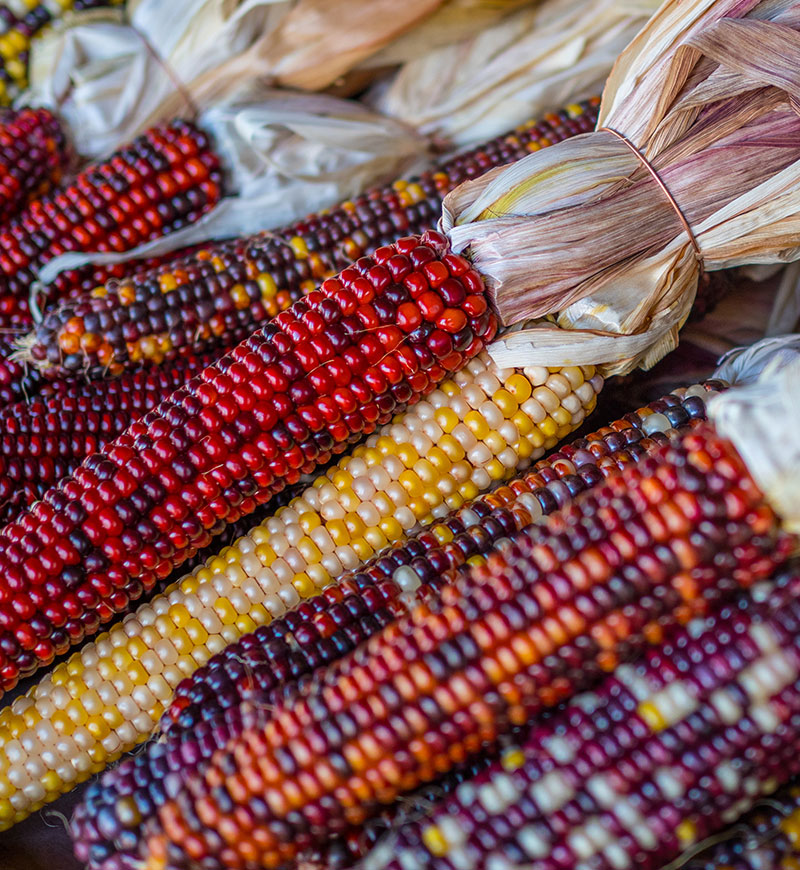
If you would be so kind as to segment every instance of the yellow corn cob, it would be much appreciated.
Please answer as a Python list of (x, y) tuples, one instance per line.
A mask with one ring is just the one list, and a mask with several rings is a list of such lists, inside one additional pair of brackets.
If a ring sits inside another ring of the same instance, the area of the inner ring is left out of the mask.
[(499, 370), (483, 354), (392, 424), (388, 424), (314, 482), (300, 497), (132, 614), (56, 668), (35, 687), (0, 712), (0, 831), (13, 825), (107, 765), (150, 735), (178, 683), (223, 647), (290, 609), (391, 543), (404, 539), (415, 526), (429, 523), (532, 463), (576, 428), (593, 408), (603, 380), (590, 368)]

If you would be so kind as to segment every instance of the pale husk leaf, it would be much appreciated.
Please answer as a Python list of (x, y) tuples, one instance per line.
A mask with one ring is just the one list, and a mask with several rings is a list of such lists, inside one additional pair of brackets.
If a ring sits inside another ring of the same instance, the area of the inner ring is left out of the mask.
[[(468, 249), (477, 268), (486, 276), (503, 320), (508, 324), (551, 314), (551, 322), (504, 337), (492, 353), (501, 364), (576, 362), (602, 364), (605, 374), (651, 365), (672, 348), (694, 298), (700, 265), (692, 241), (672, 203), (631, 148), (610, 132), (602, 130), (549, 148), (457, 190), (446, 199), (442, 224), (459, 250)], [(668, 0), (623, 54), (608, 81), (599, 123), (623, 134), (646, 158), (679, 205), (697, 243), (703, 267), (711, 270), (746, 264), (788, 262), (800, 258), (800, 125), (796, 96), (800, 79), (800, 3)]]
[(708, 413), (719, 433), (731, 440), (767, 499), (781, 517), (786, 528), (794, 532), (800, 532), (800, 359), (794, 359), (784, 365), (768, 365), (756, 382), (747, 385), (733, 388), (718, 395), (709, 402)]
[(467, 40), (455, 41), (405, 64), (388, 85), (377, 86), (366, 100), (385, 114), (407, 121), (428, 135), (463, 147), (499, 134), (509, 127), (546, 111), (599, 93), (619, 53), (658, 7), (658, 0), (594, 0), (589, 14), (585, 0), (545, 0), (541, 4), (524, 8)]
[(230, 194), (196, 223), (121, 254), (67, 253), (50, 261), (39, 273), (40, 282), (49, 283), (63, 270), (76, 268), (88, 262), (110, 264), (140, 257), (156, 257), (185, 246), (216, 239), (244, 236), (281, 226), (349, 198), (374, 185), (422, 168), (427, 156), (426, 142), (403, 124), (377, 115), (358, 103), (322, 95), (260, 89), (258, 102), (236, 99), (202, 113), (197, 123), (210, 133), (226, 170), (226, 189)]
[(775, 372), (800, 360), (800, 335), (792, 333), (785, 335), (765, 338), (749, 346), (735, 348), (725, 354), (720, 358), (712, 377), (725, 381), (732, 385), (744, 385), (755, 382), (766, 371)]

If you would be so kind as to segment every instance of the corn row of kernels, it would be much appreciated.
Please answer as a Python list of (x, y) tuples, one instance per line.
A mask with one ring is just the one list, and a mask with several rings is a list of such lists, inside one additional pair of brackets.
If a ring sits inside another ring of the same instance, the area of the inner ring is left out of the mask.
[[(532, 470), (421, 530), (404, 544), (397, 544), (286, 615), (229, 646), (177, 687), (175, 696), (160, 724), (165, 737), (108, 771), (91, 786), (70, 821), (77, 855), (92, 870), (125, 870), (134, 865), (141, 820), (151, 817), (166, 795), (161, 784), (167, 775), (184, 776), (208, 760), (214, 750), (243, 731), (247, 707), (276, 703), (289, 684), (342, 657), (394, 619), (408, 611), (408, 601), (424, 601), (461, 572), (482, 563), (503, 537), (514, 534), (658, 446), (674, 426), (685, 427), (704, 417), (704, 399), (715, 394), (711, 382), (673, 394), (565, 446), (537, 463)], [(363, 856), (366, 841), (351, 837), (320, 851), (329, 852), (348, 847), (351, 864)], [(326, 867), (322, 853), (312, 860)]]
[(454, 795), (437, 806), (430, 815), (396, 832), (366, 858), (364, 870), (408, 870), (422, 866), (431, 870), (514, 870), (559, 870), (566, 867), (611, 870), (657, 870), (729, 823), (800, 769), (796, 738), (800, 707), (800, 576), (793, 576), (760, 606), (751, 600), (723, 608), (719, 615), (675, 634), (638, 665), (623, 665), (595, 691), (579, 697), (553, 720), (535, 728), (523, 747), (509, 747), (487, 771), (458, 787)]
[[(495, 369), (484, 354), (393, 424), (389, 424), (308, 488), (303, 495), (200, 568), (53, 671), (31, 693), (0, 712), (0, 825), (18, 821), (150, 735), (178, 683), (225, 646), (309, 597), (392, 542), (404, 538), (417, 524), (430, 521), (529, 464), (579, 425), (594, 406), (602, 381), (593, 369), (527, 370), (525, 374)], [(21, 735), (29, 744), (20, 748)]]
[(278, 314), (315, 287), (319, 281), (351, 263), (375, 247), (393, 242), (400, 236), (433, 228), (440, 215), (442, 197), (462, 182), (569, 137), (593, 129), (599, 107), (597, 98), (572, 105), (452, 158), (415, 179), (401, 180), (275, 231), (210, 246), (171, 264), (115, 284), (98, 288), (49, 313), (36, 331), (31, 347), (32, 360), (50, 375), (77, 373), (112, 374), (141, 361), (161, 362), (165, 355), (185, 346), (229, 347), (259, 323)]
[(44, 496), (46, 491), (72, 472), (84, 458), (99, 451), (133, 422), (151, 410), (214, 360), (214, 354), (181, 354), (167, 366), (127, 373), (115, 379), (98, 381), (87, 384), (79, 381), (46, 385), (35, 400), (0, 412), (0, 522), (7, 523)]
[(625, 659), (646, 643), (660, 642), (664, 627), (704, 611), (712, 601), (770, 575), (797, 542), (780, 531), (780, 523), (731, 445), (718, 437), (708, 423), (700, 423), (692, 432), (582, 495), (537, 527), (515, 535), (513, 543), (464, 578), (446, 587), (437, 601), (420, 605), (271, 709), (255, 711), (256, 721), (199, 771), (186, 777), (176, 794), (157, 811), (160, 828), (148, 843), (148, 869), (201, 866), (206, 870), (232, 866), (275, 867), (351, 825), (364, 823), (383, 805), (467, 759)]
[(10, 0), (0, 6), (0, 105), (9, 105), (28, 85), (28, 64), (31, 42), (38, 32), (52, 21), (60, 19), (65, 13), (73, 9), (80, 10), (104, 6), (121, 5), (125, 0)]

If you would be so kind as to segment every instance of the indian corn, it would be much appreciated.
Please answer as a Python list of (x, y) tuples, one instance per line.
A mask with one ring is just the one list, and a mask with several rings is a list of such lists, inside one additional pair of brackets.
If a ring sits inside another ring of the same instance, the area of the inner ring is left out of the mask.
[(90, 787), (71, 822), (77, 856), (93, 870), (127, 870), (136, 866), (136, 850), (140, 837), (139, 820), (150, 817), (165, 797), (164, 777), (187, 774), (208, 759), (227, 740), (241, 732), (245, 719), (241, 703), (261, 705), (276, 702), (285, 686), (344, 655), (408, 610), (408, 595), (420, 602), (475, 564), (482, 563), (500, 539), (509, 536), (568, 502), (576, 494), (599, 483), (610, 472), (637, 460), (656, 445), (673, 426), (685, 426), (704, 417), (704, 397), (714, 394), (711, 383), (669, 396), (540, 460), (529, 472), (426, 527), (407, 542), (394, 545), (296, 609), (229, 646), (179, 684), (159, 726), (164, 738), (107, 772)]
[(422, 603), (269, 710), (256, 710), (257, 719), (195, 775), (190, 775), (157, 813), (161, 829), (149, 840), (148, 870), (170, 867), (275, 867), (376, 814), (381, 806), (462, 762), (620, 663), (646, 642), (658, 642), (671, 621), (685, 622), (725, 592), (765, 579), (784, 561), (796, 540), (781, 531), (780, 523), (731, 443), (718, 436), (710, 423), (701, 423), (677, 442), (658, 449), (546, 519), (544, 525), (516, 534), (512, 545), (443, 590), (438, 600)]
[(9, 826), (97, 771), (151, 734), (178, 684), (228, 644), (296, 606), (391, 543), (403, 539), (419, 522), (428, 523), (526, 466), (575, 428), (593, 406), (600, 382), (591, 369), (535, 370), (525, 373), (497, 371), (481, 356), (406, 414), (371, 437), (284, 508), (196, 570), (56, 668), (31, 691), (0, 712), (0, 826)]

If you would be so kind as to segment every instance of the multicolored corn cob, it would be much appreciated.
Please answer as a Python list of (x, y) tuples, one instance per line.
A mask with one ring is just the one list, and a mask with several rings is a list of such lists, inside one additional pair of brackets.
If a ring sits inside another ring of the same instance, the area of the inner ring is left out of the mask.
[(106, 444), (214, 361), (214, 353), (202, 355), (183, 354), (175, 358), (169, 366), (127, 373), (116, 379), (85, 384), (79, 381), (61, 382), (43, 387), (36, 400), (0, 412), (0, 522), (7, 523), (44, 496), (47, 490), (71, 473), (87, 457), (101, 450)]
[(128, 870), (137, 866), (136, 847), (140, 839), (138, 818), (149, 818), (165, 797), (164, 778), (191, 772), (227, 740), (240, 734), (247, 718), (241, 704), (263, 705), (278, 702), (285, 686), (342, 657), (393, 620), (408, 612), (408, 595), (419, 603), (474, 565), (482, 563), (499, 541), (565, 504), (579, 492), (596, 485), (605, 475), (639, 459), (664, 439), (663, 431), (704, 418), (704, 397), (713, 395), (712, 383), (668, 396), (585, 438), (581, 438), (541, 461), (522, 477), (469, 504), (380, 555), (285, 616), (232, 644), (176, 687), (175, 696), (160, 723), (163, 739), (106, 773), (91, 786), (70, 823), (77, 856), (93, 870)]
[[(151, 734), (178, 684), (222, 648), (299, 604), (390, 543), (404, 538), (418, 522), (426, 523), (531, 463), (575, 428), (594, 405), (600, 381), (591, 379), (592, 370), (566, 369), (562, 372), (532, 369), (528, 376), (491, 369), (483, 356), (365, 443), (274, 515), (98, 639), (46, 676), (31, 693), (0, 712), (0, 795), (10, 802), (0, 805), (0, 825), (7, 826), (57, 796)], [(15, 740), (37, 732), (23, 765), (13, 760)], [(571, 389), (549, 414), (546, 409), (562, 390)], [(491, 424), (479, 442), (470, 427), (480, 429)], [(84, 703), (88, 686), (98, 692), (90, 695), (89, 708)], [(523, 403), (508, 402), (516, 392)], [(38, 771), (33, 778), (21, 771)]]
[(597, 870), (657, 870), (706, 837), (716, 832), (800, 770), (800, 601), (800, 577), (794, 575), (761, 605), (751, 601), (728, 607), (702, 625), (678, 632), (639, 664), (622, 666), (594, 692), (581, 696), (553, 720), (535, 728), (522, 746), (508, 749), (489, 770), (461, 786), (426, 818), (398, 831), (366, 858), (364, 870), (404, 870), (412, 865), (436, 870), (525, 867), (532, 870), (590, 867)]
[(181, 791), (159, 809), (160, 832), (149, 843), (148, 870), (166, 867), (274, 867), (375, 814), (381, 806), (461, 762), (620, 663), (646, 641), (658, 642), (667, 623), (684, 622), (725, 592), (770, 576), (796, 543), (781, 527), (733, 446), (704, 422), (673, 445), (661, 448), (546, 519), (544, 526), (515, 535), (514, 544), (442, 591), (439, 601), (421, 604), (279, 704), (213, 758), (202, 773), (187, 778)]
[[(42, 196), (61, 180), (62, 174), (69, 161), (69, 154), (64, 133), (56, 117), (45, 108), (0, 111), (0, 222), (5, 223), (31, 200)], [(0, 46), (3, 39), (0, 34)]]
[(149, 273), (104, 286), (52, 310), (26, 341), (32, 362), (54, 377), (85, 370), (91, 374), (116, 373), (143, 360), (161, 361), (167, 353), (187, 345), (227, 347), (254, 329), (256, 324), (276, 315), (314, 287), (318, 282), (379, 245), (391, 243), (403, 235), (433, 228), (438, 220), (443, 196), (463, 181), (566, 138), (594, 129), (599, 101), (594, 99), (529, 123), (474, 150), (459, 155), (415, 179), (397, 182), (275, 232), (216, 245)]
[[(211, 149), (208, 136), (188, 121), (175, 121), (150, 129), (105, 162), (86, 168), (70, 185), (35, 201), (0, 231), (0, 316), (5, 326), (30, 325), (29, 297), (39, 267), (60, 254), (71, 251), (124, 251), (192, 222), (217, 202), (221, 194), (222, 179), (219, 159)], [(80, 286), (78, 273), (68, 271), (59, 276), (46, 290), (46, 298), (54, 298), (71, 286)], [(90, 277), (96, 272), (93, 266), (84, 269)], [(75, 353), (81, 349), (76, 336)]]
[[(481, 279), (465, 259), (451, 253), (444, 237), (433, 232), (383, 248), (332, 278), (208, 368), (83, 464), (32, 508), (0, 532), (0, 688), (7, 688), (51, 659), (55, 651), (82, 640), (98, 608), (120, 612), (210, 541), (215, 533), (257, 507), (436, 387), (450, 372), (460, 370), (495, 335), (497, 319), (488, 308)], [(549, 389), (547, 401), (558, 407), (558, 398)]]
[(0, 6), (0, 105), (8, 105), (24, 90), (28, 82), (28, 56), (32, 39), (44, 27), (70, 10), (79, 10), (105, 6), (121, 5), (125, 0), (55, 0), (13, 0)]

